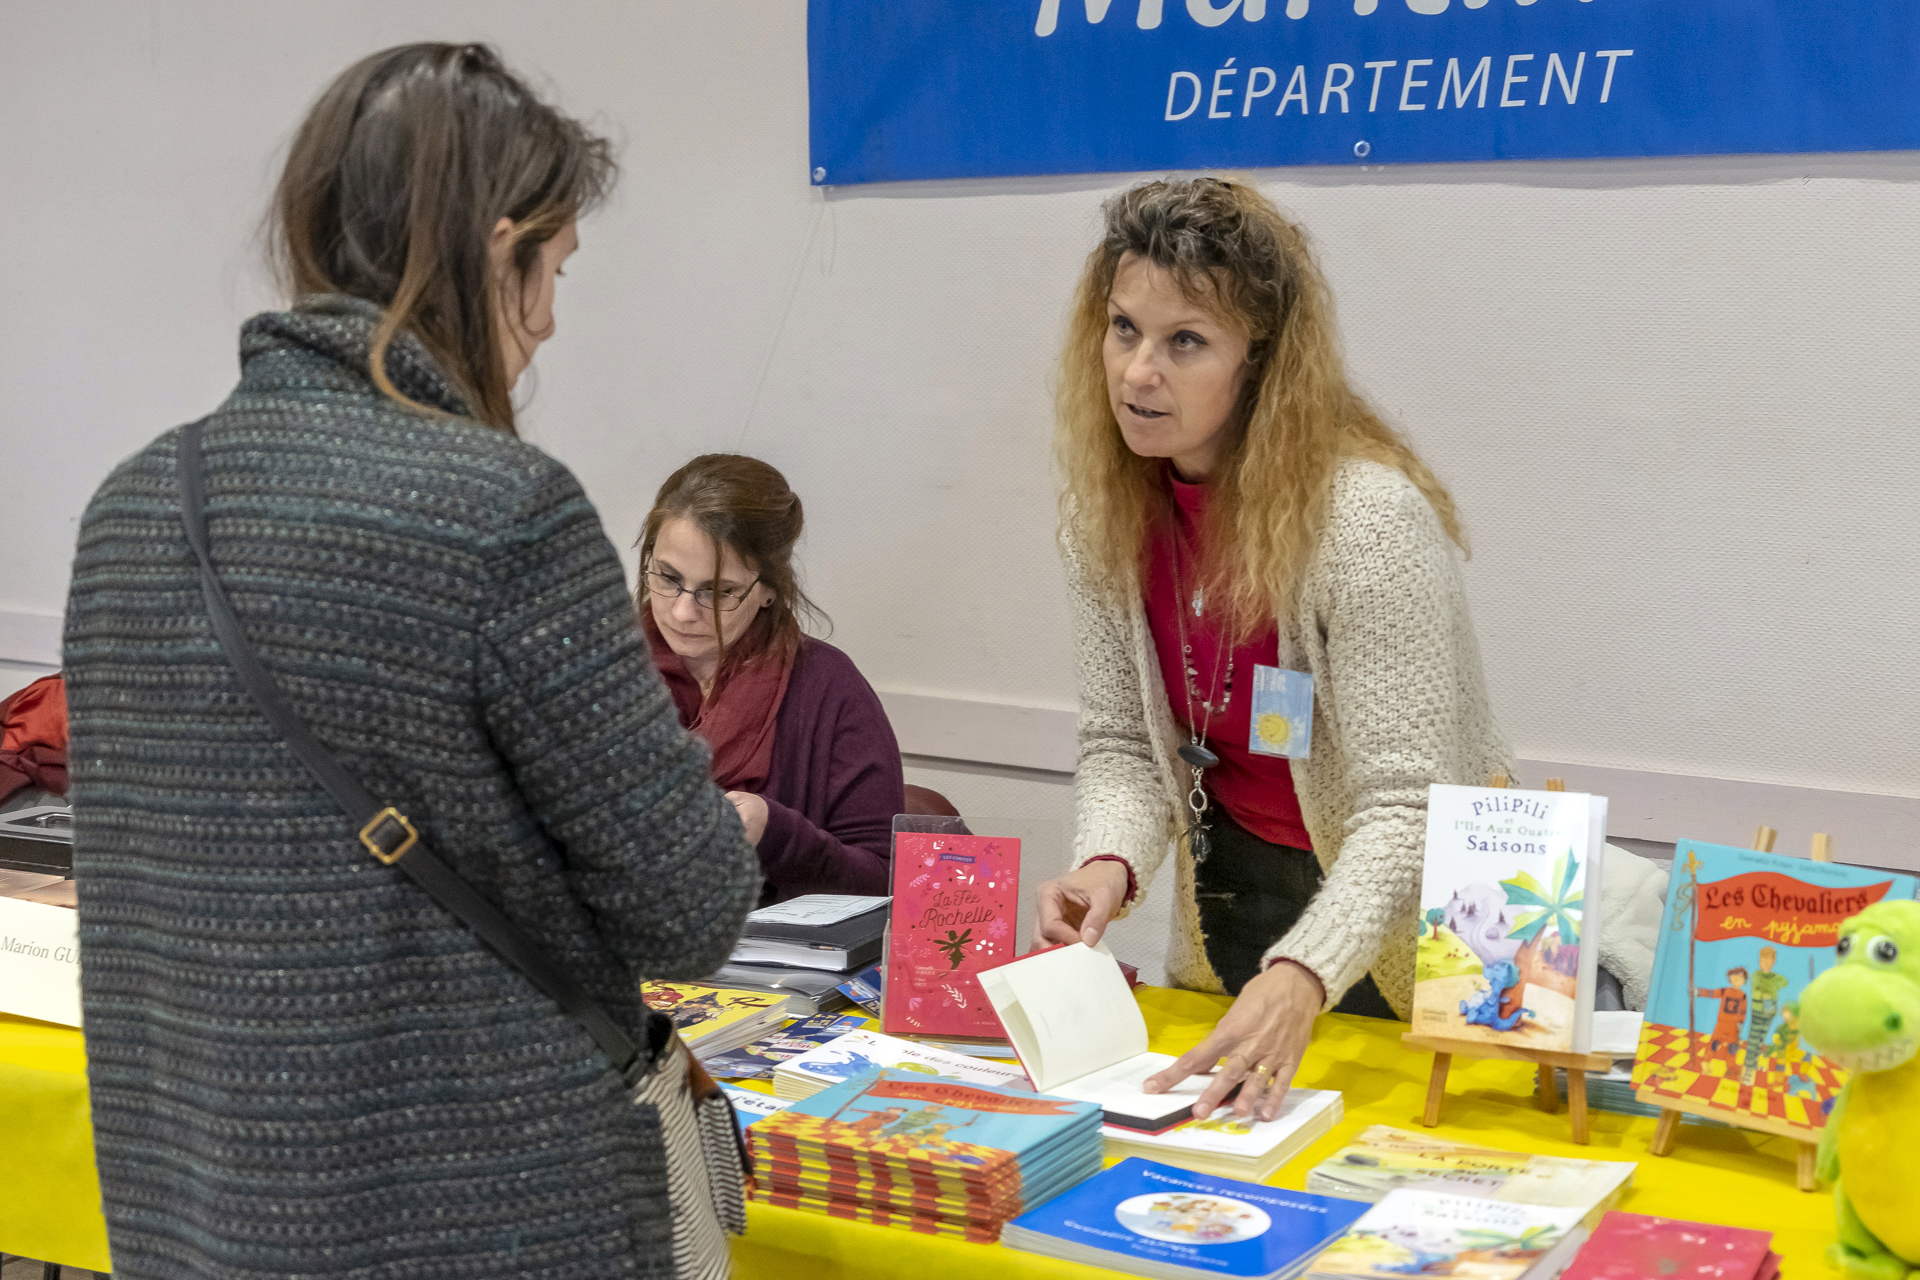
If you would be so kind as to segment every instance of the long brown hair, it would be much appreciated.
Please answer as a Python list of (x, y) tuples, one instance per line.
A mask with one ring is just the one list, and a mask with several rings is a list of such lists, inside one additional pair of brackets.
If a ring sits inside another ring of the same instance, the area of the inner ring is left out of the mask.
[[(385, 395), (420, 409), (396, 389), (386, 370), (386, 348), (403, 328), (418, 337), (482, 421), (512, 432), (515, 418), (494, 301), (520, 308), (520, 281), (535, 267), (541, 246), (605, 197), (617, 175), (609, 143), (543, 102), (484, 44), (419, 43), (399, 46), (368, 56), (341, 73), (323, 92), (296, 133), (268, 217), (276, 268), (293, 299), (336, 292), (369, 300), (385, 310), (370, 353), (370, 376)], [(493, 229), (502, 216), (512, 221), (511, 271), (497, 279), (488, 250)]]
[(1293, 599), (1323, 527), (1335, 470), (1344, 458), (1368, 458), (1401, 470), (1428, 499), (1447, 534), (1465, 550), (1466, 541), (1450, 494), (1402, 437), (1348, 383), (1335, 332), (1331, 294), (1308, 247), (1306, 233), (1253, 188), (1240, 182), (1201, 177), (1140, 183), (1105, 202), (1105, 235), (1087, 260), (1076, 291), (1057, 386), (1056, 454), (1063, 474), (1062, 512), (1099, 585), (1116, 595), (1137, 570), (1148, 529), (1167, 504), (1161, 459), (1139, 457), (1127, 447), (1111, 409), (1103, 356), (1108, 299), (1121, 258), (1132, 252), (1173, 275), (1189, 298), (1248, 336), (1251, 369), (1210, 487), (1206, 562), (1199, 570), (1211, 597), (1225, 599), (1234, 628), (1243, 634), (1269, 624)]
[(636, 607), (648, 607), (645, 578), (661, 528), (671, 518), (687, 519), (713, 543), (717, 565), (728, 548), (775, 594), (773, 602), (763, 609), (737, 646), (732, 665), (720, 629), (717, 599), (711, 620), (720, 649), (716, 686), (733, 667), (769, 658), (788, 659), (797, 649), (803, 636), (802, 620), (830, 629), (830, 621), (800, 587), (792, 553), (804, 527), (803, 505), (779, 470), (760, 459), (738, 454), (707, 454), (694, 458), (671, 475), (659, 489), (636, 544), (640, 551), (642, 579), (636, 594)]

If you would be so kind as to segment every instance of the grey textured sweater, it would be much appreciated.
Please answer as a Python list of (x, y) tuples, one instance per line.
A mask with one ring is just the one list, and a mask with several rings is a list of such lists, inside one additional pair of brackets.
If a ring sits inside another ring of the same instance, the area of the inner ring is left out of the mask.
[[(366, 855), (347, 820), (257, 714), (212, 637), (180, 522), (172, 431), (114, 470), (81, 525), (66, 632), (85, 1015), (95, 1137), (116, 1277), (638, 1277), (670, 1274), (663, 1152), (653, 1114), (628, 1105), (588, 1036), (403, 876)], [(212, 556), (251, 640), (299, 713), (376, 795), (402, 808), (443, 856), (637, 1032), (641, 976), (696, 978), (723, 962), (759, 887), (754, 854), (645, 654), (616, 555), (572, 474), (536, 449), (470, 420), (419, 415), (380, 395), (365, 372), (375, 308), (337, 297), (250, 321), (242, 330), (242, 381), (205, 430)], [(459, 415), (464, 407), (421, 348), (405, 338), (388, 355), (389, 375), (412, 398)]]

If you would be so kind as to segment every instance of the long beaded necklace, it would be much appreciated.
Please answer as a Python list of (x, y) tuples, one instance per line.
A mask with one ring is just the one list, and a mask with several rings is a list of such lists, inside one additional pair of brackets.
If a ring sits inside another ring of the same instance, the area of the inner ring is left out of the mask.
[[(1189, 607), (1197, 620), (1203, 617), (1204, 589), (1196, 585), (1190, 599), (1185, 595), (1181, 565), (1181, 540), (1176, 529), (1173, 535), (1173, 562), (1177, 631), (1181, 649), (1189, 741), (1178, 746), (1176, 752), (1191, 769), (1191, 786), (1186, 799), (1192, 819), (1183, 834), (1195, 864), (1205, 861), (1211, 849), (1206, 816), (1210, 803), (1204, 784), (1204, 772), (1220, 763), (1220, 757), (1205, 744), (1212, 716), (1217, 711), (1224, 714), (1230, 704), (1234, 670), (1233, 656), (1228, 646), (1229, 628), (1221, 628), (1212, 675), (1219, 677), (1223, 657), (1225, 669), (1219, 706), (1203, 695), (1195, 683), (1198, 675), (1184, 617)], [(1195, 715), (1195, 702), (1205, 711), (1204, 719)]]

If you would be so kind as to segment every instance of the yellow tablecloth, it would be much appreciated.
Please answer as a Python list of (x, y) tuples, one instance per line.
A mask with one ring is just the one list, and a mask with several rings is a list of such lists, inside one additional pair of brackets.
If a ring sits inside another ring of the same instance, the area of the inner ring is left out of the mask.
[[(1443, 1121), (1436, 1134), (1508, 1149), (1579, 1158), (1639, 1161), (1634, 1187), (1620, 1206), (1626, 1210), (1771, 1231), (1786, 1274), (1800, 1280), (1827, 1274), (1821, 1255), (1834, 1236), (1831, 1195), (1799, 1192), (1795, 1185), (1796, 1143), (1725, 1129), (1686, 1125), (1673, 1155), (1663, 1159), (1645, 1155), (1656, 1121), (1594, 1111), (1590, 1147), (1570, 1142), (1565, 1112), (1550, 1117), (1533, 1106), (1534, 1074), (1529, 1063), (1454, 1059)], [(1114, 1273), (991, 1246), (917, 1235), (905, 1230), (846, 1222), (807, 1212), (750, 1204), (748, 1235), (735, 1242), (736, 1276), (746, 1280), (784, 1280), (796, 1276), (832, 1276), (840, 1280), (905, 1277), (915, 1280), (1023, 1280), (1027, 1277), (1111, 1277)], [(1431, 1057), (1405, 1051), (1398, 1041), (1405, 1024), (1331, 1014), (1322, 1018), (1296, 1084), (1344, 1091), (1345, 1120), (1270, 1180), (1277, 1186), (1302, 1190), (1307, 1172), (1367, 1125), (1384, 1124), (1418, 1130)], [(1155, 1051), (1178, 1054), (1198, 1042), (1230, 1004), (1227, 998), (1145, 987), (1138, 992)]]
[[(1655, 1121), (1595, 1112), (1588, 1148), (1569, 1142), (1565, 1115), (1548, 1116), (1532, 1106), (1532, 1069), (1524, 1063), (1457, 1059), (1451, 1072), (1442, 1135), (1498, 1147), (1564, 1156), (1640, 1161), (1635, 1183), (1623, 1209), (1772, 1231), (1786, 1273), (1800, 1279), (1825, 1274), (1822, 1253), (1832, 1238), (1832, 1198), (1795, 1189), (1793, 1143), (1732, 1130), (1685, 1126), (1675, 1154), (1662, 1160), (1645, 1156)], [(105, 1232), (92, 1160), (81, 1035), (75, 1030), (0, 1016), (0, 1157), (9, 1173), (0, 1196), (0, 1251), (107, 1271)], [(1091, 1277), (1114, 1274), (1008, 1250), (750, 1204), (748, 1235), (734, 1244), (739, 1277), (943, 1278)], [(1345, 1120), (1272, 1179), (1276, 1186), (1302, 1189), (1307, 1171), (1367, 1124), (1417, 1128), (1430, 1058), (1400, 1048), (1402, 1025), (1334, 1015), (1323, 1018), (1296, 1083), (1345, 1092)], [(1178, 1053), (1197, 1042), (1230, 1003), (1223, 998), (1145, 987), (1139, 996), (1156, 1051)]]
[(7, 1173), (0, 1181), (0, 1252), (106, 1272), (109, 1268), (105, 1226), (93, 1157), (82, 1035), (72, 1028), (0, 1015), (0, 1161)]

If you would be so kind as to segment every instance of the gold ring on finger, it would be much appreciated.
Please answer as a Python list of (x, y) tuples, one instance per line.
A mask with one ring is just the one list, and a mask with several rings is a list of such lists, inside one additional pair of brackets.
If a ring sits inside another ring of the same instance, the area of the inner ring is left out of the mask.
[(1254, 1076), (1264, 1082), (1273, 1074), (1272, 1068), (1262, 1062), (1253, 1068), (1253, 1072)]

